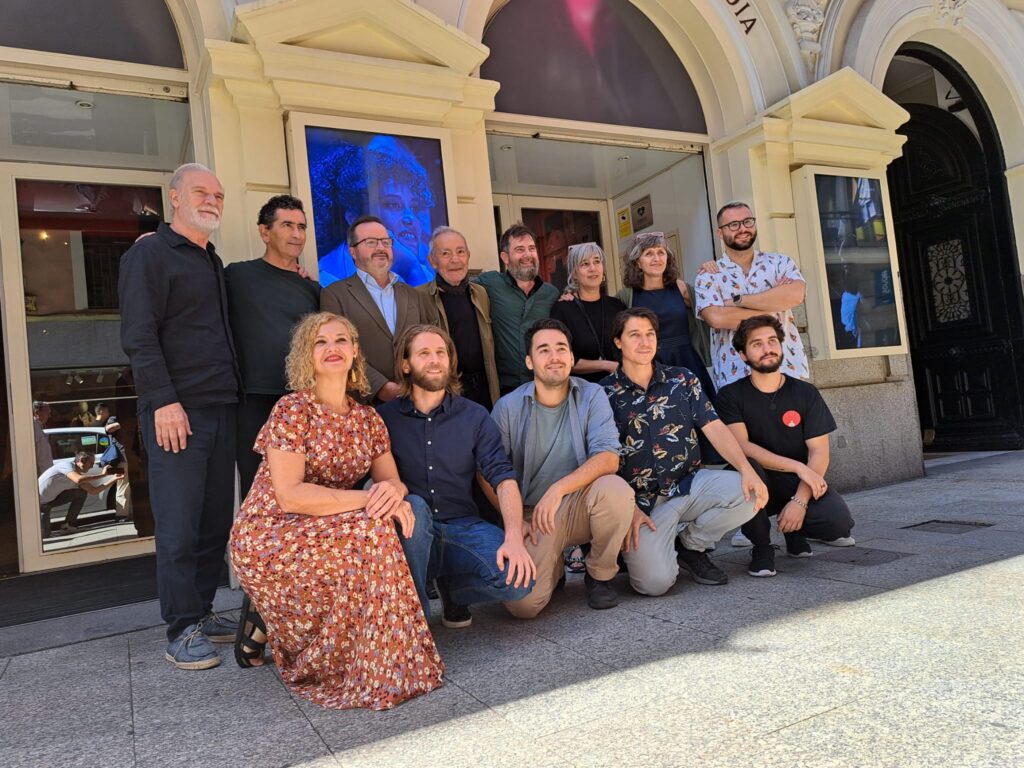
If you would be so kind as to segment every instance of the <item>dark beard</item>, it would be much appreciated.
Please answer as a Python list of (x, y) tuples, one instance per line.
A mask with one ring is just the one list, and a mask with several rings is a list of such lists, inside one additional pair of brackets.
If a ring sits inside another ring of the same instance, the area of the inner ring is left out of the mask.
[(776, 372), (780, 369), (784, 358), (781, 354), (775, 363), (770, 363), (766, 365), (762, 365), (748, 362), (748, 366), (754, 371), (764, 374), (768, 374)]
[(444, 390), (447, 386), (450, 378), (446, 372), (440, 379), (429, 379), (427, 375), (412, 371), (412, 380), (414, 385), (428, 392), (436, 392)]
[(730, 238), (731, 242), (724, 243), (730, 248), (736, 251), (744, 252), (752, 250), (757, 239), (756, 233), (748, 245), (742, 246), (738, 245), (734, 237)]

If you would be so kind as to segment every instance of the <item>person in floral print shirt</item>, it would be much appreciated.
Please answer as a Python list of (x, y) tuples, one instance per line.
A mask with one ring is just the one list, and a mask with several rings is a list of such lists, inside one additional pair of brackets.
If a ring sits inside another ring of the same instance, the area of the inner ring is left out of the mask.
[(723, 245), (723, 258), (703, 264), (695, 282), (696, 312), (711, 328), (711, 347), (714, 382), (718, 389), (749, 375), (749, 368), (732, 345), (733, 334), (742, 320), (767, 313), (774, 315), (782, 323), (785, 332), (783, 372), (793, 378), (809, 379), (808, 362), (791, 310), (804, 301), (806, 283), (796, 264), (787, 255), (759, 251), (753, 247), (757, 237), (756, 221), (749, 206), (742, 202), (729, 202), (717, 213), (717, 230)]
[[(622, 444), (619, 474), (635, 491), (635, 507), (632, 522), (622, 547), (632, 588), (639, 593), (654, 596), (665, 593), (675, 583), (680, 563), (699, 584), (718, 585), (728, 582), (728, 576), (705, 554), (727, 531), (750, 520), (768, 500), (767, 488), (750, 464), (731, 432), (719, 419), (697, 376), (687, 368), (663, 366), (655, 361), (659, 320), (649, 308), (635, 307), (616, 315), (612, 339), (621, 352), (622, 364), (617, 372), (601, 381), (609, 400)], [(696, 429), (700, 429), (723, 458), (739, 471), (702, 469)], [(678, 537), (679, 547), (673, 547), (682, 523), (686, 526)]]

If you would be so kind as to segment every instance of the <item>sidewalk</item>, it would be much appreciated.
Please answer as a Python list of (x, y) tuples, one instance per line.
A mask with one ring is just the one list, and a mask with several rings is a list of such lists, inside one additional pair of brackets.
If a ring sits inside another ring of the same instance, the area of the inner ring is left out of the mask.
[[(479, 767), (672, 766), (783, 768), (790, 766), (1022, 766), (1024, 757), (1024, 452), (935, 466), (924, 479), (850, 495), (858, 547), (838, 550), (815, 544), (816, 557), (796, 561), (779, 552), (775, 579), (752, 579), (745, 574), (748, 552), (721, 545), (714, 555), (732, 580), (724, 587), (697, 586), (684, 575), (667, 596), (651, 599), (631, 594), (624, 578), (615, 580), (624, 602), (612, 611), (595, 612), (586, 608), (581, 577), (575, 577), (536, 621), (515, 622), (498, 607), (477, 608), (468, 630), (433, 629), (448, 670), (444, 688), (385, 713), (322, 710), (288, 694), (271, 667), (240, 671), (223, 645), (221, 667), (205, 672), (180, 672), (163, 660), (163, 629), (155, 626), (45, 650), (24, 650), (68, 641), (103, 626), (152, 624), (153, 605), (122, 607), (116, 616), (78, 617), (51, 622), (0, 631), (0, 655), (0, 677), (0, 765), (10, 768), (157, 766), (397, 766)], [(908, 527), (937, 519), (931, 530)]]

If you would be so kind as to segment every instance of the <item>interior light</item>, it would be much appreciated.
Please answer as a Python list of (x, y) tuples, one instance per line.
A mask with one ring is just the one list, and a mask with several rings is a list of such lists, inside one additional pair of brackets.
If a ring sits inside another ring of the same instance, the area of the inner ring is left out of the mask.
[(69, 373), (65, 380), (65, 382), (66, 386), (70, 387), (72, 385), (73, 379), (72, 374)]
[(76, 374), (74, 378), (75, 378), (75, 383), (80, 385), (84, 383), (84, 381), (81, 375), (77, 373)]
[(75, 101), (75, 106), (86, 110), (90, 110), (94, 108), (94, 103), (90, 101), (82, 99)]
[(624, 156), (620, 156), (616, 159), (620, 162), (624, 162), (630, 160), (630, 156), (626, 155), (622, 155)]
[(500, 145), (500, 150), (503, 151), (509, 151), (513, 149), (513, 146), (510, 144)]
[(45, 231), (41, 231), (39, 237), (40, 235), (40, 239), (45, 241), (49, 239), (49, 234)]

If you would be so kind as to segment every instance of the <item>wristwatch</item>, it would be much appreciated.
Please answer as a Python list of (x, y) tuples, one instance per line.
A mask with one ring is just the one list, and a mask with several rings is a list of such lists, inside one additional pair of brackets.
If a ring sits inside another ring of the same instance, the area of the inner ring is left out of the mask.
[(742, 294), (733, 294), (732, 297), (733, 304), (736, 306), (740, 306), (742, 298)]

